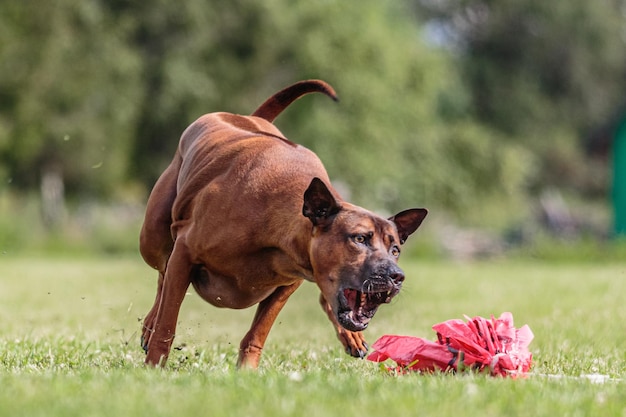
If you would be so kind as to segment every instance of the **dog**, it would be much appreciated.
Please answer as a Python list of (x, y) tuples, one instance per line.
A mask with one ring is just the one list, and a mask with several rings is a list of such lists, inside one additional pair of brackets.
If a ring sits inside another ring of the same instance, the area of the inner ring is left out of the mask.
[(343, 200), (331, 184), (324, 166), (313, 152), (288, 140), (273, 124), (274, 119), (295, 100), (308, 93), (320, 92), (337, 101), (337, 95), (330, 85), (320, 80), (305, 80), (289, 86), (269, 98), (250, 117), (222, 112), (204, 114), (183, 132), (173, 160), (157, 181), (148, 199), (145, 218), (140, 234), (140, 251), (145, 262), (159, 272), (156, 300), (144, 320), (141, 343), (146, 353), (146, 364), (156, 366), (165, 364), (173, 342), (179, 311), (188, 288), (191, 284), (202, 299), (217, 307), (240, 309), (258, 305), (251, 327), (241, 342), (237, 364), (238, 368), (257, 368), (265, 341), (278, 314), (290, 296), (305, 280), (316, 283), (320, 290), (320, 301), (347, 353), (362, 359), (369, 348), (362, 333), (381, 304), (388, 303), (400, 291), (405, 275), (397, 264), (401, 246), (420, 225), (428, 212), (422, 208), (405, 210), (387, 219)]

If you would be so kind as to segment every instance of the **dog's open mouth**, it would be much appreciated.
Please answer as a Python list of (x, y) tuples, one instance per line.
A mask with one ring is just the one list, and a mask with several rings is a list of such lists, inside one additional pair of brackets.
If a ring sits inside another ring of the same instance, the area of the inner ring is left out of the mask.
[(399, 292), (399, 287), (389, 283), (381, 284), (369, 287), (368, 290), (347, 288), (340, 291), (338, 298), (339, 303), (338, 316), (339, 323), (348, 330), (353, 331), (361, 331), (367, 328), (369, 322), (375, 314), (379, 306), (384, 303), (389, 303), (394, 296)]

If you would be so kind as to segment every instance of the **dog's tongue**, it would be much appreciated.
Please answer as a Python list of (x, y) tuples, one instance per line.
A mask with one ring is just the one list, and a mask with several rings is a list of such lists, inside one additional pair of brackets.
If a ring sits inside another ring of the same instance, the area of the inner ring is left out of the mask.
[(361, 314), (361, 309), (371, 310), (373, 308), (383, 303), (388, 303), (392, 300), (389, 292), (379, 292), (367, 294), (357, 290), (351, 289), (347, 289), (343, 292), (349, 307), (354, 311)]
[(359, 291), (351, 289), (345, 289), (344, 292), (344, 296), (346, 297), (347, 305), (351, 307), (352, 310), (358, 310), (365, 300), (366, 297), (365, 294)]

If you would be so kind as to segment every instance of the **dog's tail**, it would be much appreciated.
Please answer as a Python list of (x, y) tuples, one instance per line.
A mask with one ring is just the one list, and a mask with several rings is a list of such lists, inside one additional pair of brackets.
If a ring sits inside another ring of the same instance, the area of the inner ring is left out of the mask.
[(287, 107), (294, 101), (306, 94), (316, 92), (323, 93), (338, 102), (338, 97), (332, 87), (326, 82), (319, 80), (305, 80), (294, 84), (278, 92), (264, 102), (252, 115), (259, 117), (271, 122)]

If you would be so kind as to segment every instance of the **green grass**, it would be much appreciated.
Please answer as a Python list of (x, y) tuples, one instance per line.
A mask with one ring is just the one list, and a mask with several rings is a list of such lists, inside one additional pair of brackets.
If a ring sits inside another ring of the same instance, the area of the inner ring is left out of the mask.
[[(446, 416), (623, 416), (626, 412), (626, 263), (534, 263), (527, 260), (464, 264), (402, 260), (408, 277), (402, 293), (391, 305), (383, 306), (366, 332), (370, 344), (383, 334), (405, 334), (434, 339), (433, 324), (452, 318), (513, 312), (518, 327), (528, 323), (536, 337), (530, 347), (534, 355), (533, 373), (524, 379), (510, 380), (474, 374), (390, 376), (373, 363), (349, 358), (343, 352), (317, 302), (317, 289), (306, 283), (290, 300), (270, 334), (259, 372), (236, 372), (235, 367), (238, 343), (250, 324), (253, 310), (222, 310), (209, 306), (191, 292), (183, 305), (175, 349), (164, 371), (145, 368), (138, 335), (141, 319), (153, 303), (156, 275), (137, 258), (76, 259), (18, 258), (5, 254), (0, 257), (0, 416), (283, 416), (365, 416), (369, 415)], [(600, 374), (611, 379), (600, 384), (583, 375)]]

